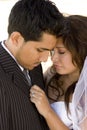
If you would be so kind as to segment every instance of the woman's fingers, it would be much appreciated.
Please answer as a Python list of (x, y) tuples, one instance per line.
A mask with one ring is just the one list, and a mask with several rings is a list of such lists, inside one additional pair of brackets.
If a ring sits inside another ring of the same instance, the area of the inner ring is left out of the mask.
[(31, 93), (37, 91), (43, 92), (43, 91), (39, 86), (35, 85), (33, 85), (30, 90)]
[(30, 89), (30, 100), (35, 103), (36, 103), (36, 101), (40, 102), (41, 101), (44, 94), (45, 94), (43, 90), (38, 87), (38, 86), (35, 85), (31, 87), (33, 88)]
[(44, 95), (42, 94), (45, 94), (43, 90), (37, 86), (36, 85), (32, 86), (32, 88), (30, 90), (30, 97), (40, 97)]
[(38, 108), (39, 113), (43, 115), (44, 117), (46, 115), (48, 110), (49, 110), (50, 106), (50, 105), (44, 91), (39, 87), (35, 85), (31, 87), (33, 88), (30, 89), (30, 98), (31, 102), (33, 102), (36, 106), (37, 110)]

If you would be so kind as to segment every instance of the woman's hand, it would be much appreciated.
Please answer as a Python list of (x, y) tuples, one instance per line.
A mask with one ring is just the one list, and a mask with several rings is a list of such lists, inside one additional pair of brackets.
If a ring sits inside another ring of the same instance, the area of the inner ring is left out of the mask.
[(47, 98), (45, 93), (41, 88), (36, 85), (35, 85), (31, 87), (30, 92), (30, 97), (31, 103), (32, 101), (35, 105), (40, 114), (44, 116), (45, 117), (46, 117), (48, 113), (51, 109), (50, 105)]
[(30, 97), (31, 103), (32, 101), (35, 105), (40, 114), (44, 117), (48, 125), (50, 130), (69, 130), (67, 126), (62, 122), (58, 116), (52, 109), (49, 103), (45, 93), (41, 88), (35, 85), (30, 89)]

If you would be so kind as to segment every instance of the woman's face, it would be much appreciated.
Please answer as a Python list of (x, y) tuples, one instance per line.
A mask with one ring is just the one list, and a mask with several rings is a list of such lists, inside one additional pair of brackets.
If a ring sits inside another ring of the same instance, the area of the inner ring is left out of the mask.
[(70, 74), (77, 71), (78, 69), (78, 67), (72, 63), (72, 56), (70, 51), (68, 50), (66, 50), (68, 49), (64, 47), (63, 43), (62, 38), (58, 38), (58, 41), (55, 50), (54, 48), (54, 52), (52, 56), (52, 59), (54, 67), (55, 68), (57, 73), (62, 75), (63, 74)]

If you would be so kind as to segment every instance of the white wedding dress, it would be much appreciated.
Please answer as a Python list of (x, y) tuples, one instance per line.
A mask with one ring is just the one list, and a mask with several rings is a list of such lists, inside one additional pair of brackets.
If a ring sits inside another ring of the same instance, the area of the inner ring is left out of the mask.
[[(71, 114), (66, 115), (68, 114), (67, 113), (64, 102), (62, 101), (58, 101), (60, 102), (55, 102), (51, 104), (51, 106), (53, 109), (63, 122), (63, 123), (71, 129), (73, 129), (73, 125), (72, 118)], [(70, 108), (70, 111), (72, 111), (72, 103), (69, 104)]]

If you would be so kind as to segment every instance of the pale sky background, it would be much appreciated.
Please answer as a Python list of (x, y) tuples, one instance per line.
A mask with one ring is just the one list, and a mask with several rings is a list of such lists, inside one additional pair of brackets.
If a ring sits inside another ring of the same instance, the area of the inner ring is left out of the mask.
[(59, 10), (63, 13), (71, 14), (75, 14), (86, 15), (87, 17), (87, 0), (51, 0), (55, 2)]
[[(50, 0), (53, 1), (61, 12), (67, 14), (78, 14), (87, 16), (87, 0)], [(11, 8), (17, 0), (0, 0), (0, 40), (6, 39), (7, 37), (7, 32), (8, 18), (10, 11)]]

